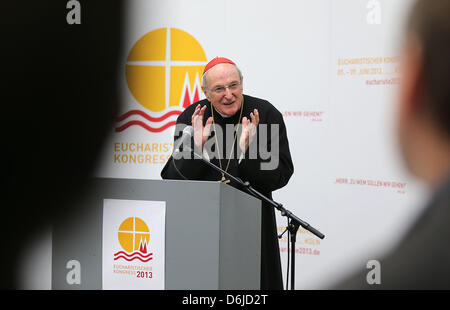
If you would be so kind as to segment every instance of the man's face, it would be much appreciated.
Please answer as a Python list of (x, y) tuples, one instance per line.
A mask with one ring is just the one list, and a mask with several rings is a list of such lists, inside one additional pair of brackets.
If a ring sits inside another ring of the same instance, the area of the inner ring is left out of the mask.
[(203, 89), (208, 99), (219, 113), (231, 116), (237, 113), (241, 107), (242, 101), (242, 83), (237, 69), (235, 65), (226, 63), (222, 63), (211, 68), (206, 75), (206, 89)]

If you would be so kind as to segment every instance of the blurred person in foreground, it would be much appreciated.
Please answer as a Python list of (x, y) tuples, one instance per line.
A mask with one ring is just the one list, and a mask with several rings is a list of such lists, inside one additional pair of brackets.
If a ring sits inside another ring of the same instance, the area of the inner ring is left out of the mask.
[[(1, 68), (2, 140), (2, 170), (0, 242), (1, 246), (0, 265), (0, 289), (16, 289), (21, 287), (17, 275), (21, 268), (20, 261), (21, 253), (33, 240), (54, 223), (68, 220), (84, 210), (70, 208), (69, 204), (82, 196), (98, 158), (104, 140), (113, 127), (113, 122), (118, 105), (117, 92), (117, 82), (121, 35), (121, 1), (61, 1), (45, 0), (24, 2), (8, 0), (0, 3), (2, 30)], [(80, 24), (67, 23), (67, 16), (75, 7), (78, 2), (80, 6)]]
[(433, 193), (425, 209), (396, 248), (380, 262), (380, 275), (381, 283), (369, 285), (366, 278), (369, 271), (367, 268), (335, 287), (341, 289), (450, 289), (450, 251), (448, 239), (450, 235), (450, 60), (450, 0), (420, 0), (415, 3), (408, 19), (401, 69), (401, 82), (398, 101), (397, 122), (397, 132), (400, 149), (408, 170), (425, 183)]

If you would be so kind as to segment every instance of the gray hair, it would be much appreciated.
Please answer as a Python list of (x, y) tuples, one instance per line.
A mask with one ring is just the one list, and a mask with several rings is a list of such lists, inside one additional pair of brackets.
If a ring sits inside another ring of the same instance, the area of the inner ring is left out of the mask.
[[(202, 76), (201, 83), (202, 88), (206, 90), (207, 89), (206, 84), (206, 76), (209, 71), (215, 67), (212, 67), (206, 71)], [(242, 72), (241, 71), (238, 67), (237, 65), (234, 65), (238, 72), (240, 78), (240, 82), (242, 82), (243, 78)]]

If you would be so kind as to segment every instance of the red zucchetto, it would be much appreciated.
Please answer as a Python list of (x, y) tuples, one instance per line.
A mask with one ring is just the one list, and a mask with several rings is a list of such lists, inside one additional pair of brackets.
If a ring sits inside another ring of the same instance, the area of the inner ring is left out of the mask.
[(218, 64), (225, 63), (229, 63), (235, 65), (236, 65), (234, 62), (229, 59), (222, 57), (216, 57), (210, 61), (205, 67), (203, 74), (211, 68)]

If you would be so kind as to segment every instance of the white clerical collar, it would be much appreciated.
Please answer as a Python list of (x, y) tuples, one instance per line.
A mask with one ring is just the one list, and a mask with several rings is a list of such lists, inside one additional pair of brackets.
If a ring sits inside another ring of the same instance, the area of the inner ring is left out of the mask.
[(219, 112), (214, 108), (215, 111), (224, 118), (229, 118), (233, 116), (226, 115)]

